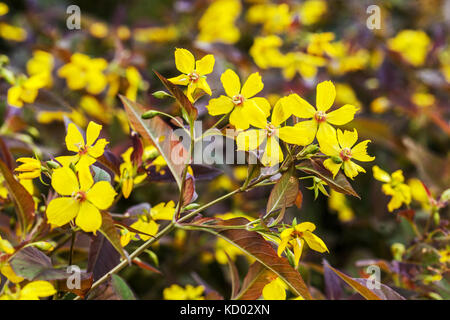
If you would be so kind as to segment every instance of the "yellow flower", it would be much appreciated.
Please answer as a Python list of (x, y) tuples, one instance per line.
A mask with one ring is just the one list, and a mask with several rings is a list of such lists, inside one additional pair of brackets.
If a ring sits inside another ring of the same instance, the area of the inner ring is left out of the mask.
[(365, 49), (358, 49), (353, 45), (349, 42), (338, 41), (336, 42), (330, 43), (326, 53), (332, 57), (332, 61), (327, 64), (330, 73), (340, 75), (351, 72), (363, 69), (370, 61), (370, 52)]
[(27, 37), (27, 33), (25, 29), (19, 27), (13, 26), (3, 22), (0, 22), (0, 38), (3, 38), (7, 40), (19, 42), (25, 41)]
[(56, 158), (61, 164), (66, 165), (70, 163), (77, 163), (76, 166), (77, 170), (81, 167), (89, 166), (95, 162), (97, 158), (103, 155), (105, 147), (108, 143), (105, 139), (98, 139), (102, 126), (92, 121), (88, 125), (86, 132), (86, 142), (81, 133), (73, 123), (69, 123), (65, 139), (67, 150), (78, 153), (73, 156), (61, 156)]
[(391, 212), (396, 209), (401, 207), (402, 203), (409, 205), (411, 201), (411, 190), (409, 186), (404, 183), (404, 178), (402, 170), (398, 170), (394, 172), (390, 175), (386, 172), (377, 166), (373, 166), (372, 170), (374, 178), (379, 181), (384, 182), (382, 186), (382, 191), (387, 195), (393, 196), (388, 204), (388, 210)]
[(360, 109), (362, 104), (361, 103), (358, 99), (354, 91), (350, 85), (343, 83), (337, 83), (336, 86), (336, 102), (339, 104), (349, 104), (353, 105), (358, 108), (359, 111)]
[(53, 79), (52, 78), (52, 72), (54, 64), (54, 59), (51, 53), (45, 51), (39, 50), (34, 50), (33, 53), (33, 57), (28, 61), (26, 66), (28, 74), (32, 75), (42, 75), (44, 78), (46, 88), (47, 87), (51, 87)]
[(377, 113), (383, 113), (387, 110), (389, 109), (390, 105), (391, 105), (389, 100), (387, 97), (381, 96), (372, 101), (371, 105), (370, 106), (372, 112)]
[(118, 179), (122, 184), (122, 193), (124, 198), (128, 198), (135, 184), (138, 184), (144, 180), (147, 176), (147, 174), (136, 175), (136, 171), (131, 160), (131, 155), (135, 149), (133, 147), (129, 147), (121, 156), (124, 161), (119, 167), (120, 173), (120, 178)]
[(82, 110), (83, 110), (89, 115), (105, 123), (109, 123), (111, 120), (112, 114), (106, 110), (102, 104), (93, 96), (89, 95), (82, 95), (81, 99), (79, 104)]
[(25, 103), (33, 103), (38, 95), (38, 90), (44, 87), (47, 83), (47, 77), (43, 74), (38, 74), (28, 78), (25, 76), (19, 77), (13, 87), (9, 88), (7, 94), (7, 101), (9, 105), (20, 108)]
[(355, 215), (346, 198), (344, 194), (338, 192), (331, 189), (330, 196), (328, 200), (328, 204), (330, 208), (331, 209), (337, 211), (339, 220), (343, 222), (347, 222), (353, 220)]
[(304, 52), (291, 52), (287, 54), (283, 57), (284, 64), (283, 71), (283, 75), (287, 80), (292, 80), (297, 72), (305, 79), (311, 79), (315, 77), (317, 73), (319, 67), (325, 66), (326, 62), (324, 58), (303, 53)]
[(78, 177), (69, 167), (61, 167), (53, 171), (51, 184), (54, 190), (59, 194), (63, 196), (52, 200), (48, 205), (46, 212), (47, 214), (48, 223), (57, 226), (62, 226), (70, 222), (71, 220), (76, 218), (75, 223), (85, 232), (95, 232), (101, 227), (102, 221), (102, 217), (99, 210), (106, 210), (112, 205), (116, 193), (108, 181), (101, 181), (94, 183), (92, 176), (88, 168), (83, 168), (78, 173)]
[(217, 0), (212, 2), (200, 19), (198, 24), (199, 30), (198, 40), (203, 42), (212, 43), (221, 43), (232, 44), (238, 41), (240, 36), (240, 31), (235, 25), (235, 21), (240, 15), (242, 6), (240, 0)]
[(142, 80), (142, 78), (139, 72), (135, 67), (131, 66), (126, 69), (125, 74), (126, 74), (126, 78), (128, 81), (128, 87), (125, 94), (127, 98), (133, 101), (136, 101), (137, 94), (138, 92), (139, 86)]
[(19, 158), (15, 161), (23, 163), (14, 170), (20, 172), (18, 175), (19, 180), (20, 179), (33, 179), (41, 176), (41, 162), (38, 160), (33, 158), (24, 157), (20, 158)]
[(432, 94), (424, 92), (415, 92), (412, 96), (411, 101), (417, 106), (421, 108), (425, 108), (433, 106), (435, 103), (435, 98)]
[(448, 245), (447, 248), (439, 251), (440, 257), (439, 261), (444, 264), (450, 262), (450, 248)]
[(288, 288), (286, 284), (278, 277), (273, 280), (264, 286), (262, 293), (264, 300), (286, 300), (286, 289)]
[(200, 285), (200, 286), (195, 287), (189, 284), (184, 288), (174, 283), (171, 287), (163, 289), (163, 294), (164, 300), (204, 300), (203, 293), (204, 291), (204, 287)]
[(2, 2), (0, 2), (0, 16), (6, 15), (9, 11), (9, 9), (8, 5)]
[(335, 37), (334, 33), (330, 32), (325, 32), (327, 33), (314, 33), (310, 36), (307, 51), (309, 54), (321, 56), (325, 54), (333, 55), (333, 46), (329, 43), (335, 39)]
[(300, 118), (311, 118), (311, 120), (300, 122), (295, 125), (295, 127), (300, 128), (305, 132), (305, 145), (313, 142), (316, 132), (319, 143), (331, 136), (336, 135), (336, 131), (332, 125), (343, 125), (353, 120), (355, 114), (358, 108), (352, 105), (347, 104), (340, 108), (331, 112), (327, 113), (333, 104), (336, 96), (336, 90), (334, 84), (330, 81), (325, 81), (318, 84), (316, 88), (316, 105), (317, 109), (315, 108), (305, 100), (296, 94), (293, 94), (293, 99), (292, 103), (288, 105), (286, 110)]
[(366, 140), (355, 145), (358, 138), (357, 130), (349, 131), (345, 130), (343, 133), (339, 128), (337, 131), (337, 137), (333, 134), (324, 139), (320, 143), (320, 150), (326, 155), (331, 157), (326, 159), (323, 164), (333, 175), (334, 178), (341, 167), (343, 167), (345, 175), (352, 179), (360, 172), (365, 172), (365, 170), (360, 166), (352, 161), (352, 159), (364, 162), (374, 161), (375, 157), (367, 155), (367, 145), (371, 140)]
[(416, 178), (413, 178), (408, 180), (408, 185), (411, 191), (412, 200), (413, 199), (420, 203), (422, 207), (426, 210), (430, 208), (430, 198), (426, 189), (422, 181)]
[(8, 195), (8, 189), (5, 187), (3, 182), (5, 181), (4, 176), (2, 175), (0, 175), (0, 198), (3, 199), (7, 199)]
[(27, 284), (22, 288), (16, 285), (16, 292), (13, 293), (8, 290), (1, 297), (0, 295), (0, 300), (38, 300), (41, 298), (51, 296), (57, 293), (57, 292), (51, 283), (47, 281), (37, 280), (39, 281), (32, 281)]
[(287, 246), (289, 246), (293, 249), (294, 253), (294, 258), (295, 266), (297, 267), (300, 259), (305, 242), (306, 242), (311, 249), (317, 251), (321, 253), (329, 251), (325, 244), (320, 238), (313, 234), (316, 227), (313, 223), (309, 222), (304, 222), (299, 224), (283, 230), (280, 235), (281, 241), (278, 247), (278, 251), (277, 252), (279, 257), (283, 253)]
[(266, 69), (270, 67), (282, 67), (284, 64), (283, 55), (279, 49), (283, 45), (283, 40), (279, 37), (275, 35), (271, 35), (264, 37), (255, 37), (253, 44), (249, 51), (249, 52), (257, 66), (263, 69)]
[(212, 94), (211, 90), (206, 80), (206, 75), (211, 73), (213, 71), (215, 60), (213, 55), (209, 54), (196, 62), (195, 59), (191, 52), (185, 49), (176, 48), (175, 53), (175, 63), (178, 70), (183, 73), (180, 76), (168, 79), (170, 81), (175, 84), (187, 86), (187, 96), (190, 101), (195, 102), (192, 95), (197, 88), (202, 90), (210, 95)]
[(172, 221), (174, 213), (175, 213), (175, 203), (172, 201), (170, 201), (165, 204), (164, 202), (160, 203), (157, 205), (152, 207), (150, 212), (151, 216), (154, 220), (168, 220)]
[(108, 83), (106, 77), (103, 73), (108, 65), (106, 60), (102, 58), (96, 58), (92, 59), (87, 55), (79, 53), (74, 53), (71, 57), (70, 62), (61, 67), (58, 71), (58, 76), (66, 79), (68, 87), (73, 90), (79, 90), (85, 88), (90, 93), (95, 95), (101, 93)]
[[(8, 262), (9, 261), (3, 261), (5, 262), (0, 261), (0, 273), (7, 278), (10, 282), (14, 283), (18, 283), (24, 280), (22, 277), (16, 275), (16, 274)], [(0, 255), (3, 254), (10, 255), (14, 254), (15, 250), (14, 248), (8, 240), (4, 239), (0, 236)]]
[(388, 39), (387, 44), (389, 49), (393, 51), (398, 52), (402, 57), (405, 60), (414, 66), (421, 66), (425, 61), (428, 52), (430, 48), (431, 40), (425, 32), (421, 30), (401, 30), (394, 38)]
[(166, 27), (156, 27), (142, 28), (138, 28), (134, 30), (133, 35), (135, 40), (141, 42), (155, 42), (160, 43), (173, 41), (177, 39), (179, 35), (179, 32), (176, 26), (171, 25)]
[(108, 34), (109, 31), (108, 28), (107, 24), (100, 22), (96, 22), (92, 24), (91, 24), (89, 28), (89, 31), (91, 35), (97, 38), (105, 38)]
[(258, 130), (253, 129), (242, 132), (237, 136), (236, 141), (239, 150), (243, 150), (247, 151), (257, 149), (264, 141), (266, 142), (263, 155), (261, 159), (262, 164), (266, 166), (273, 166), (284, 160), (283, 153), (279, 144), (278, 139), (280, 139), (289, 144), (306, 145), (308, 143), (305, 139), (306, 132), (299, 128), (292, 126), (282, 126), (282, 124), (291, 115), (284, 112), (284, 111), (291, 102), (291, 96), (287, 96), (279, 99), (275, 105), (272, 114), (271, 121), (262, 126), (259, 124), (254, 126), (261, 128)]
[(308, 0), (301, 3), (300, 9), (300, 20), (303, 24), (307, 26), (312, 25), (320, 21), (321, 17), (326, 13), (327, 9), (327, 5), (326, 1), (320, 0)]
[(263, 89), (264, 85), (258, 72), (251, 74), (242, 87), (238, 76), (232, 69), (228, 69), (221, 75), (221, 81), (227, 96), (221, 95), (219, 98), (211, 99), (206, 107), (210, 115), (216, 116), (217, 115), (226, 114), (231, 112), (229, 120), (230, 124), (234, 125), (239, 130), (244, 130), (248, 128), (250, 124), (260, 128), (266, 127), (267, 119), (270, 113), (270, 105), (266, 99), (261, 97), (253, 97)]
[(263, 28), (264, 32), (269, 33), (281, 33), (287, 30), (291, 23), (292, 19), (292, 15), (287, 4), (283, 3), (278, 5), (276, 4), (261, 4), (255, 5), (250, 8), (247, 13), (247, 19), (250, 23), (259, 24), (263, 24)]

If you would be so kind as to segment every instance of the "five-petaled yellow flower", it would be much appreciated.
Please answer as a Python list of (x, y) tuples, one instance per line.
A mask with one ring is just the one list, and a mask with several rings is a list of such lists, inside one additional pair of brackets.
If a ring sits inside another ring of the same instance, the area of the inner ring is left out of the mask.
[(198, 88), (210, 95), (212, 94), (211, 90), (206, 80), (206, 75), (211, 73), (213, 71), (215, 60), (213, 55), (209, 54), (196, 62), (195, 59), (191, 52), (185, 49), (176, 48), (175, 53), (175, 63), (178, 70), (183, 73), (179, 76), (168, 79), (170, 81), (175, 84), (187, 86), (187, 91), (186, 95), (191, 102), (194, 102), (193, 93)]
[(305, 241), (310, 248), (321, 253), (329, 250), (323, 241), (313, 233), (316, 227), (313, 223), (309, 222), (304, 222), (286, 229), (282, 231), (280, 235), (281, 239), (277, 252), (279, 257), (281, 255), (288, 245), (292, 248), (294, 252), (294, 256), (295, 266), (297, 267), (301, 256)]
[(393, 196), (388, 204), (388, 208), (389, 212), (390, 212), (401, 207), (403, 203), (409, 205), (411, 201), (412, 196), (410, 187), (403, 182), (405, 181), (402, 170), (398, 170), (394, 172), (390, 175), (385, 171), (381, 169), (377, 166), (373, 166), (372, 170), (374, 178), (384, 183), (382, 186), (382, 191), (387, 195)]
[(337, 131), (337, 139), (335, 134), (326, 137), (320, 144), (320, 150), (326, 155), (331, 157), (324, 161), (324, 165), (335, 177), (340, 168), (343, 167), (345, 175), (352, 179), (360, 172), (365, 172), (365, 170), (360, 166), (352, 161), (352, 159), (364, 162), (369, 162), (374, 160), (375, 158), (367, 154), (367, 145), (371, 140), (366, 140), (361, 142), (356, 145), (355, 144), (358, 138), (358, 135), (356, 129), (352, 131), (345, 130), (344, 132), (339, 129)]
[(102, 221), (102, 217), (99, 210), (105, 210), (112, 205), (116, 193), (108, 181), (100, 181), (95, 183), (88, 168), (80, 170), (77, 175), (68, 167), (62, 167), (54, 170), (52, 177), (51, 185), (56, 192), (63, 196), (52, 200), (47, 207), (47, 215), (48, 223), (57, 226), (63, 226), (76, 217), (75, 223), (85, 232), (95, 232), (101, 227)]
[(61, 156), (56, 158), (64, 167), (70, 163), (76, 163), (77, 170), (81, 167), (86, 167), (96, 162), (96, 158), (100, 157), (104, 152), (105, 147), (108, 143), (106, 139), (98, 139), (102, 126), (92, 121), (88, 125), (86, 132), (86, 141), (74, 123), (69, 123), (65, 139), (67, 150), (78, 153), (73, 156)]
[(264, 128), (267, 123), (267, 118), (270, 114), (270, 104), (265, 98), (259, 97), (253, 97), (263, 89), (264, 85), (258, 72), (251, 74), (242, 87), (238, 76), (232, 69), (228, 69), (221, 75), (221, 81), (227, 96), (221, 95), (219, 98), (211, 99), (207, 107), (209, 114), (214, 116), (224, 114), (231, 112), (229, 122), (239, 130), (249, 129), (250, 124), (259, 128)]
[(340, 108), (331, 112), (327, 113), (335, 101), (336, 91), (334, 84), (330, 81), (325, 81), (318, 84), (316, 88), (316, 108), (315, 108), (305, 100), (296, 94), (293, 94), (292, 102), (289, 106), (289, 112), (300, 118), (311, 119), (307, 121), (303, 121), (296, 124), (296, 127), (303, 129), (307, 134), (306, 144), (313, 142), (316, 132), (319, 143), (328, 137), (336, 134), (336, 131), (332, 125), (343, 125), (353, 120), (355, 114), (358, 108), (352, 105), (347, 104)]
[(279, 99), (274, 107), (271, 118), (271, 122), (267, 123), (263, 126), (257, 125), (260, 129), (252, 129), (239, 133), (236, 140), (238, 149), (247, 151), (257, 149), (265, 140), (266, 143), (261, 161), (263, 165), (268, 166), (276, 165), (284, 159), (283, 153), (279, 144), (278, 139), (280, 139), (290, 144), (305, 145), (305, 136), (306, 132), (299, 128), (291, 126), (280, 126), (291, 115), (284, 113), (285, 105), (290, 102), (290, 95)]

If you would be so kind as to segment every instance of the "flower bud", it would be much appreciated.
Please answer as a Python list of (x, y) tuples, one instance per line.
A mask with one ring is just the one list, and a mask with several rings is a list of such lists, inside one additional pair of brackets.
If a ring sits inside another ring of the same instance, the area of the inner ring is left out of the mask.
[(151, 94), (153, 95), (153, 96), (158, 99), (162, 99), (166, 97), (172, 97), (171, 95), (164, 91), (157, 91)]
[(340, 157), (336, 156), (332, 156), (329, 158), (331, 158), (333, 162), (337, 164), (341, 164), (343, 161)]
[(146, 112), (141, 115), (141, 118), (144, 119), (151, 119), (158, 115), (161, 112), (159, 112), (155, 110), (150, 110)]

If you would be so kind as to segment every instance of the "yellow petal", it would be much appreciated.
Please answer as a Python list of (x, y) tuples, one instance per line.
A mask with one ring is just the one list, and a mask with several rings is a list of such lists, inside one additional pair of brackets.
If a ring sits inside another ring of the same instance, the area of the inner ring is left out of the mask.
[(175, 60), (176, 68), (183, 73), (188, 74), (192, 72), (194, 70), (195, 66), (195, 59), (191, 52), (185, 49), (177, 48), (175, 51)]
[(245, 130), (249, 128), (249, 118), (248, 120), (249, 115), (245, 112), (243, 107), (236, 107), (231, 113), (229, 119), (230, 124), (234, 125), (235, 126), (237, 130)]
[(109, 142), (105, 139), (99, 139), (94, 145), (88, 148), (88, 154), (94, 158), (97, 158), (103, 155), (106, 146)]
[(294, 127), (299, 129), (300, 130), (305, 141), (305, 145), (309, 144), (313, 142), (316, 135), (317, 130), (318, 126), (317, 122), (314, 120), (307, 120), (309, 121), (304, 121), (297, 123)]
[(51, 184), (55, 191), (61, 195), (70, 196), (75, 192), (79, 190), (79, 185), (78, 180), (74, 172), (70, 168), (66, 167), (56, 168), (53, 172)]
[(257, 71), (256, 73), (252, 73), (248, 78), (244, 84), (242, 88), (241, 94), (247, 99), (252, 97), (258, 93), (263, 89), (264, 85), (262, 81), (261, 77)]
[(316, 228), (316, 227), (313, 223), (309, 222), (304, 222), (295, 226), (295, 230), (298, 232), (303, 232), (308, 231), (313, 232)]
[(340, 168), (342, 164), (339, 164), (335, 163), (332, 159), (326, 159), (323, 163), (326, 169), (327, 168), (333, 175), (333, 179), (339, 171)]
[(210, 88), (208, 82), (207, 84), (206, 78), (200, 78), (197, 83), (197, 87), (205, 92), (209, 95), (212, 95), (212, 92)]
[(9, 105), (16, 107), (22, 107), (23, 105), (23, 103), (20, 97), (22, 93), (22, 87), (18, 86), (14, 86), (10, 88), (9, 87), (7, 94), (7, 101)]
[(376, 165), (372, 167), (372, 169), (374, 178), (380, 181), (388, 183), (391, 181), (391, 178), (389, 174), (385, 171), (381, 169)]
[(208, 111), (209, 114), (213, 116), (230, 113), (234, 106), (234, 105), (232, 101), (229, 97), (222, 95), (220, 97), (213, 99), (211, 99), (206, 107)]
[(283, 161), (284, 157), (283, 153), (279, 144), (276, 138), (272, 137), (267, 138), (267, 139), (264, 153), (261, 159), (261, 163), (265, 166), (270, 166), (268, 167), (274, 166), (278, 164)]
[(271, 111), (271, 107), (269, 102), (266, 98), (260, 97), (255, 97), (250, 99), (248, 99), (254, 102), (264, 113), (267, 118), (269, 116)]
[(248, 130), (243, 132), (242, 132), (237, 136), (236, 141), (238, 150), (242, 150), (246, 151), (253, 150), (257, 149), (259, 147), (266, 137), (265, 132), (262, 130)]
[(288, 96), (290, 101), (291, 102), (287, 105), (291, 113), (300, 118), (313, 118), (316, 112), (316, 109), (310, 104), (305, 100), (298, 95), (296, 94), (292, 94)]
[(87, 128), (86, 135), (86, 144), (89, 146), (93, 145), (99, 136), (100, 132), (102, 128), (102, 125), (100, 125), (92, 121), (90, 121)]
[(365, 162), (373, 161), (376, 158), (367, 154), (367, 145), (370, 141), (371, 140), (366, 140), (359, 143), (354, 147), (352, 148), (351, 152), (354, 159)]
[(267, 125), (267, 113), (258, 105), (257, 105), (253, 99), (249, 99), (251, 100), (246, 100), (241, 108), (242, 108), (242, 112), (246, 114), (246, 118), (247, 117), (250, 124), (256, 127), (261, 128), (265, 128)]
[(281, 255), (284, 251), (290, 239), (289, 237), (285, 237), (283, 238), (282, 236), (282, 240), (279, 245), (277, 251), (278, 256), (282, 257), (281, 256)]
[(311, 135), (311, 131), (302, 129), (301, 127), (286, 126), (279, 129), (278, 130), (278, 136), (279, 138), (287, 143), (292, 144), (300, 145), (304, 146), (310, 144), (314, 138), (314, 135)]
[(87, 192), (87, 199), (91, 202), (98, 208), (102, 210), (105, 210), (110, 207), (113, 202), (116, 195), (115, 191), (109, 182), (105, 181), (100, 181), (95, 183), (93, 187)]
[(344, 160), (343, 166), (345, 175), (352, 179), (356, 176), (357, 176), (359, 172), (366, 172), (362, 167), (353, 162), (349, 160), (345, 161)]
[(143, 241), (147, 241), (148, 240), (157, 233), (159, 226), (155, 221), (151, 220), (147, 222), (140, 219), (139, 220), (131, 225), (131, 227), (135, 229), (144, 233), (148, 234), (149, 235), (139, 234), (139, 236)]
[(323, 143), (328, 141), (330, 144), (332, 141), (333, 145), (336, 141), (336, 146), (337, 144), (336, 132), (335, 128), (326, 122), (322, 122), (318, 124), (317, 136), (317, 139), (320, 145), (324, 144)]
[(334, 84), (330, 81), (325, 81), (318, 84), (316, 90), (316, 104), (317, 110), (322, 111), (327, 111), (333, 104), (336, 96), (336, 92)]
[(241, 87), (240, 80), (238, 76), (233, 70), (229, 69), (227, 69), (221, 76), (221, 81), (223, 86), (226, 93), (229, 97), (233, 97), (239, 94), (240, 92)]
[(277, 280), (278, 278), (264, 286), (262, 293), (264, 300), (285, 300), (286, 298), (286, 292), (284, 287), (280, 285), (280, 284)]
[(280, 126), (280, 125), (288, 119), (291, 115), (290, 109), (289, 108), (289, 104), (291, 100), (289, 97), (281, 97), (276, 103), (273, 109), (271, 119), (271, 123), (276, 127)]
[(86, 191), (91, 188), (91, 187), (94, 183), (94, 181), (88, 165), (80, 165), (78, 169), (78, 176), (80, 184), (80, 189), (84, 191)]
[(23, 287), (20, 293), (20, 295), (21, 299), (28, 300), (36, 299), (40, 297), (46, 297), (54, 295), (57, 292), (51, 283), (47, 281), (43, 281), (39, 280), (40, 281), (34, 281), (29, 283)]
[(355, 128), (352, 132), (347, 130), (341, 131), (339, 128), (337, 131), (337, 135), (338, 141), (341, 147), (344, 148), (351, 148), (356, 142), (358, 138), (358, 134)]
[(213, 70), (215, 62), (215, 59), (213, 55), (212, 54), (208, 54), (201, 59), (197, 61), (196, 62), (196, 70), (199, 75), (203, 75), (210, 74)]
[(21, 277), (16, 275), (16, 274), (12, 268), (9, 263), (2, 263), (1, 267), (0, 268), (0, 273), (4, 275), (10, 282), (15, 283), (19, 283), (23, 281), (25, 279)]
[(52, 200), (49, 204), (46, 211), (47, 219), (48, 223), (53, 225), (60, 226), (64, 225), (68, 223), (77, 216), (80, 207), (78, 201), (71, 197), (63, 197), (57, 198)]
[(185, 74), (182, 74), (176, 77), (170, 78), (168, 80), (174, 84), (181, 85), (188, 85), (190, 81), (189, 76)]
[(102, 219), (100, 211), (92, 204), (88, 201), (83, 201), (80, 206), (78, 216), (77, 214), (76, 223), (83, 231), (88, 232), (96, 232), (100, 228), (102, 223)]
[(322, 253), (323, 252), (328, 251), (328, 249), (323, 241), (318, 237), (311, 232), (309, 231), (305, 231), (303, 234), (303, 238), (304, 238), (310, 248), (314, 250)]
[(295, 267), (297, 268), (298, 265), (300, 260), (303, 248), (304, 241), (303, 240), (299, 238), (296, 238), (292, 241), (294, 242), (293, 246), (294, 252), (294, 257)]
[(353, 120), (355, 113), (359, 110), (355, 106), (347, 104), (342, 107), (336, 110), (331, 112), (326, 115), (326, 120), (330, 123), (336, 125), (343, 125)]
[(66, 134), (65, 140), (67, 148), (69, 151), (78, 152), (80, 148), (84, 147), (85, 145), (84, 139), (82, 135), (78, 129), (77, 128), (75, 124), (71, 123), (69, 123), (67, 131), (67, 136)]
[(154, 221), (155, 220), (169, 220), (171, 221), (175, 212), (175, 204), (173, 201), (169, 201), (167, 204), (161, 203), (151, 208), (151, 215)]

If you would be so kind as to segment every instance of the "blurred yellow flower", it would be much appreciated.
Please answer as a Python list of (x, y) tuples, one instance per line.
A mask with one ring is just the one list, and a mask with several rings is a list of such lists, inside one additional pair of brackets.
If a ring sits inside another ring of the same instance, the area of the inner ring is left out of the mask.
[(283, 40), (279, 37), (275, 35), (271, 35), (264, 37), (255, 37), (253, 44), (249, 51), (249, 52), (257, 66), (263, 69), (266, 69), (270, 67), (282, 67), (284, 64), (283, 55), (279, 49), (283, 44)]
[(248, 22), (255, 24), (263, 24), (263, 32), (270, 34), (277, 34), (286, 31), (289, 27), (292, 21), (292, 15), (290, 12), (289, 6), (285, 3), (279, 4), (266, 3), (268, 4), (260, 4), (254, 5), (249, 8), (247, 12), (246, 18)]
[(207, 43), (214, 43), (218, 42), (221, 43), (232, 44), (238, 41), (240, 37), (240, 32), (235, 23), (241, 12), (241, 4), (240, 0), (217, 0), (212, 2), (200, 19), (198, 25), (199, 29), (198, 40)]
[(40, 50), (34, 50), (33, 53), (33, 57), (28, 61), (26, 66), (28, 74), (32, 76), (37, 75), (42, 75), (45, 79), (46, 84), (44, 85), (47, 87), (51, 87), (53, 81), (52, 76), (52, 72), (54, 65), (54, 59), (52, 54), (48, 52)]
[(300, 20), (303, 25), (309, 26), (318, 23), (322, 17), (327, 11), (327, 5), (326, 1), (320, 0), (308, 0), (301, 3), (299, 11), (300, 16)]
[(351, 207), (350, 207), (345, 195), (336, 191), (332, 189), (331, 188), (330, 195), (330, 196), (328, 200), (328, 204), (330, 208), (331, 209), (337, 211), (339, 220), (343, 222), (347, 222), (353, 220), (355, 216), (353, 211)]
[(92, 24), (91, 24), (89, 28), (89, 31), (91, 35), (97, 38), (105, 38), (108, 34), (109, 31), (108, 28), (107, 24), (100, 22), (96, 22)]
[(421, 30), (402, 30), (394, 37), (387, 40), (387, 45), (389, 49), (398, 53), (402, 56), (402, 58), (408, 62), (415, 67), (423, 65), (425, 61), (427, 55), (430, 48), (431, 40), (425, 32)]
[(176, 26), (170, 25), (166, 27), (160, 27), (138, 28), (134, 29), (132, 33), (135, 40), (139, 42), (143, 42), (145, 43), (150, 42), (154, 42), (158, 43), (174, 41), (179, 37), (179, 33)]
[(9, 9), (8, 5), (2, 2), (0, 2), (0, 16), (6, 15), (9, 11)]
[(15, 83), (12, 87), (8, 89), (7, 96), (7, 101), (9, 105), (20, 108), (26, 103), (33, 103), (37, 97), (39, 89), (43, 88), (47, 83), (48, 80), (44, 74), (38, 74), (30, 77), (27, 77), (23, 75), (17, 78)]
[(19, 42), (25, 41), (27, 37), (27, 33), (25, 29), (18, 27), (10, 25), (4, 22), (0, 22), (0, 38), (3, 38), (7, 40)]
[(319, 67), (326, 66), (326, 61), (324, 58), (312, 55), (306, 54), (302, 52), (288, 52), (283, 58), (283, 76), (288, 80), (292, 80), (296, 73), (298, 73), (305, 79), (311, 79), (315, 77), (317, 73)]
[(200, 285), (200, 286), (195, 287), (189, 284), (184, 288), (176, 284), (174, 284), (169, 287), (163, 290), (163, 296), (164, 300), (204, 300), (203, 294), (204, 290), (204, 287)]

